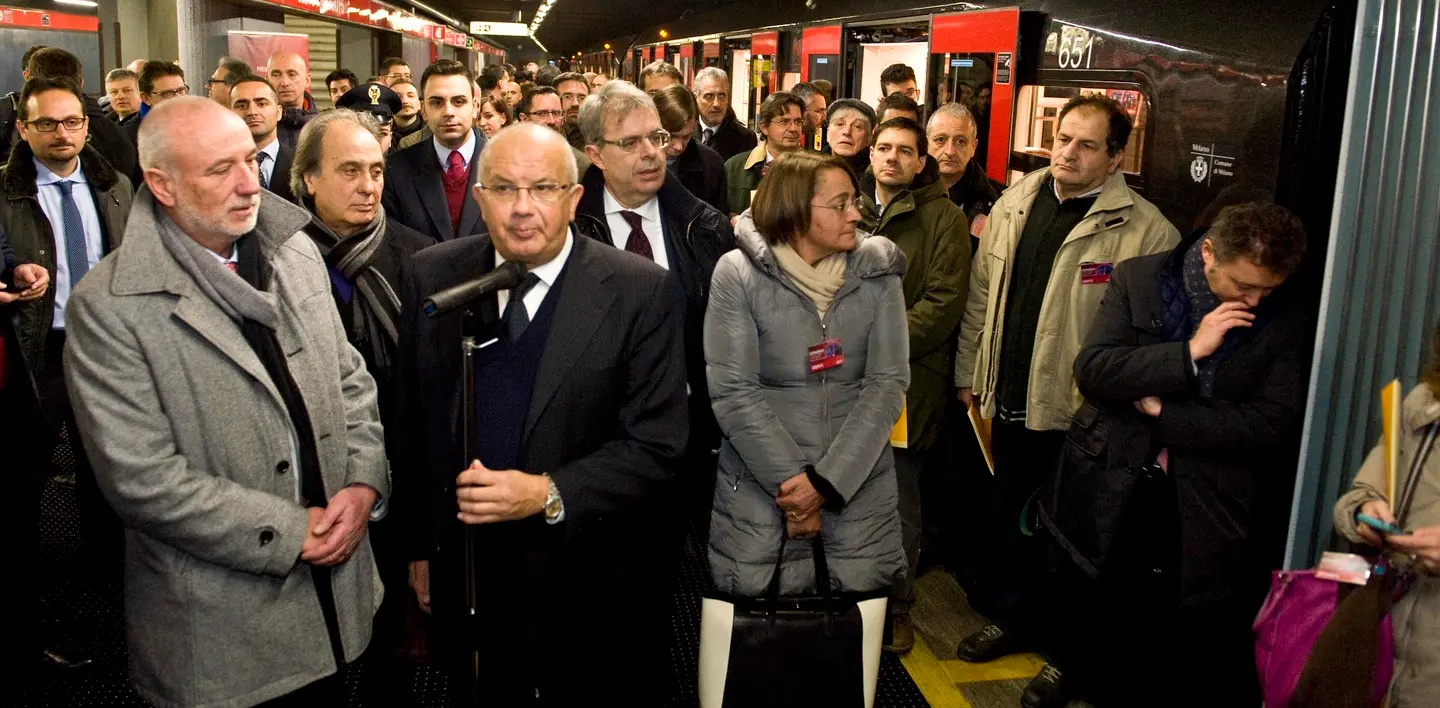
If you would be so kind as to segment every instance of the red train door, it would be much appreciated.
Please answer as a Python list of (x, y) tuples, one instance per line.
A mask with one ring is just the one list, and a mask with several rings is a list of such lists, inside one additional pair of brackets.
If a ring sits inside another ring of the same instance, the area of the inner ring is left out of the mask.
[(926, 103), (934, 107), (951, 102), (964, 103), (977, 118), (977, 157), (989, 177), (1004, 185), (1012, 122), (1020, 12), (1017, 7), (933, 16), (931, 36), (930, 94)]
[(779, 33), (773, 31), (753, 34), (751, 39), (750, 56), (749, 106), (748, 115), (752, 117), (751, 127), (754, 127), (753, 117), (757, 116), (760, 106), (769, 95), (778, 90), (778, 80), (779, 69), (778, 65)]

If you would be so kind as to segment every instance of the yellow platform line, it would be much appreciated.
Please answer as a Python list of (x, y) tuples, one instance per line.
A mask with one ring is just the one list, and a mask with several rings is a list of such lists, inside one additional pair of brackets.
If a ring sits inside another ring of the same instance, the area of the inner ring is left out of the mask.
[(955, 683), (951, 679), (943, 661), (936, 657), (922, 636), (917, 631), (913, 648), (901, 658), (903, 665), (926, 700), (932, 708), (973, 708), (958, 690)]
[(971, 683), (1034, 678), (1044, 664), (1044, 660), (1037, 654), (1012, 655), (992, 662), (975, 664), (958, 660), (941, 660), (932, 651), (921, 634), (917, 632), (913, 649), (902, 658), (902, 663), (920, 691), (932, 708), (973, 708), (958, 688)]

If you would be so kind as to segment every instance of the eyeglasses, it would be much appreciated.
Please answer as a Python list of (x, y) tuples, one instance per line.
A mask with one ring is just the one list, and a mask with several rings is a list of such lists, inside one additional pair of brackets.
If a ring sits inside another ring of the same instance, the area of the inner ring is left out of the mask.
[(24, 125), (34, 128), (40, 132), (45, 133), (55, 132), (59, 126), (63, 125), (67, 131), (75, 131), (79, 130), (85, 126), (87, 122), (87, 117), (72, 117), (61, 120), (46, 118), (24, 121)]
[(514, 202), (522, 191), (528, 191), (532, 199), (541, 203), (553, 203), (572, 190), (574, 185), (568, 184), (550, 184), (546, 183), (524, 187), (513, 185), (480, 185), (479, 189), (498, 202)]
[(770, 124), (782, 127), (798, 127), (802, 125), (804, 121), (803, 117), (798, 118), (775, 118), (770, 121)]
[(896, 91), (891, 94), (897, 93), (901, 93), (907, 97), (913, 99), (918, 99), (920, 95), (919, 89), (913, 87), (900, 91)]
[(853, 208), (858, 212), (862, 211), (863, 198), (858, 197), (837, 205), (835, 204), (829, 204), (811, 203), (811, 206), (825, 209), (834, 210), (838, 214), (843, 216), (848, 209)]
[(615, 145), (627, 153), (637, 151), (642, 141), (648, 142), (656, 149), (663, 149), (671, 141), (671, 133), (662, 129), (645, 136), (630, 136), (613, 141), (601, 139), (596, 147), (602, 147), (607, 144)]
[(183, 85), (175, 89), (153, 92), (152, 93), (162, 99), (168, 99), (189, 94), (188, 93), (189, 89), (188, 85)]
[(525, 114), (542, 119), (547, 119), (551, 120), (558, 119), (564, 116), (565, 114), (563, 110), (540, 110), (536, 111), (531, 111)]

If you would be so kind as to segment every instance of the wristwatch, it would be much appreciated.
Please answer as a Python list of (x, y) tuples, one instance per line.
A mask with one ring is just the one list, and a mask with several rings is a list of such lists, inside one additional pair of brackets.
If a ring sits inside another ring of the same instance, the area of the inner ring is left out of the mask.
[(543, 511), (546, 523), (552, 525), (557, 524), (564, 520), (565, 513), (563, 503), (559, 491), (552, 478), (546, 475), (548, 486), (547, 496), (543, 507)]

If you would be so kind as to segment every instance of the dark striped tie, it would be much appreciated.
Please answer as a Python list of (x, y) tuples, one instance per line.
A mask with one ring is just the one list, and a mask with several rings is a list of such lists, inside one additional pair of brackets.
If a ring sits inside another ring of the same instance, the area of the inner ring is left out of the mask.
[(61, 193), (62, 228), (66, 250), (66, 259), (69, 285), (72, 289), (89, 270), (89, 258), (87, 242), (84, 226), (77, 204), (72, 195), (72, 188), (77, 184), (68, 180), (55, 183)]
[(263, 188), (268, 190), (271, 180), (265, 169), (265, 165), (270, 156), (267, 153), (261, 152), (257, 154), (257, 161), (260, 183)]
[(520, 285), (512, 291), (505, 316), (507, 333), (511, 342), (517, 342), (530, 322), (530, 315), (523, 299), (532, 288), (539, 283), (539, 277), (530, 272), (523, 279)]

